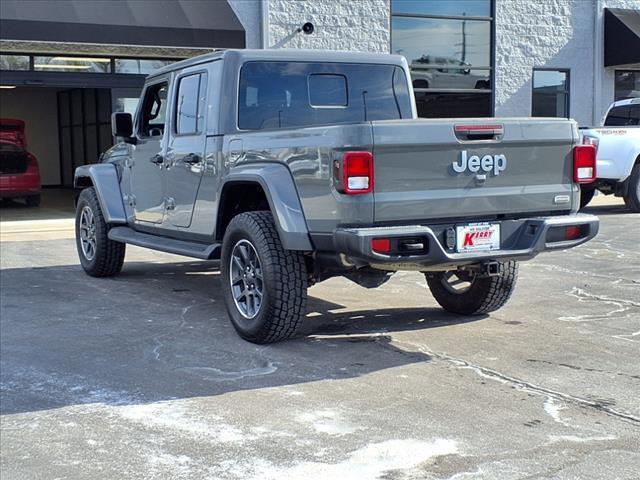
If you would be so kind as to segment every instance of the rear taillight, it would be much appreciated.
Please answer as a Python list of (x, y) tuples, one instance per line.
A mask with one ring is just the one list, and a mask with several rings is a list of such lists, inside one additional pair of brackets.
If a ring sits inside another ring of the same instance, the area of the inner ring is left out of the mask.
[(596, 179), (596, 148), (592, 145), (579, 145), (574, 147), (574, 180), (576, 183), (583, 184), (594, 182)]
[(388, 254), (391, 250), (391, 242), (389, 238), (374, 238), (371, 242), (371, 246), (373, 251), (379, 253)]
[(570, 226), (567, 226), (565, 230), (565, 239), (568, 240), (573, 240), (581, 237), (582, 235), (582, 227), (579, 225), (574, 225)]
[(360, 194), (372, 192), (374, 183), (373, 172), (373, 156), (371, 152), (363, 151), (354, 151), (350, 152), (346, 152), (343, 157), (342, 168), (342, 189), (345, 194)]
[(599, 144), (599, 139), (600, 138), (587, 135), (585, 135), (584, 134), (582, 143), (585, 145), (591, 145), (595, 147), (596, 151), (597, 152)]

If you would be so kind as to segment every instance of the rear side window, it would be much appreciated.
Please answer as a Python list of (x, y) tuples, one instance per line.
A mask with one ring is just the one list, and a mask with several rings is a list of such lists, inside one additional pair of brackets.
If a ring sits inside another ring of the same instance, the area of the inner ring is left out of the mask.
[(612, 108), (609, 112), (605, 121), (605, 126), (618, 126), (637, 125), (637, 121), (633, 122), (631, 115), (631, 107), (627, 105)]
[(176, 133), (181, 135), (196, 134), (202, 132), (204, 121), (206, 90), (206, 75), (202, 74), (194, 74), (180, 78), (178, 84), (176, 108), (175, 127)]
[(393, 65), (328, 63), (284, 62), (248, 62), (241, 68), (239, 98), (238, 125), (240, 129), (253, 130), (336, 124), (378, 120), (411, 118), (411, 100), (406, 86), (407, 80), (402, 69)]

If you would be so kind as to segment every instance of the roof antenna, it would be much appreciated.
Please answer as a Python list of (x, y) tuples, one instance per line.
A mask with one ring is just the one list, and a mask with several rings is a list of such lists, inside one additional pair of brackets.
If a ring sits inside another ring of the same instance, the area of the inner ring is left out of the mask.
[(363, 100), (364, 114), (364, 120), (366, 123), (367, 119), (367, 110), (366, 95), (369, 93), (365, 90), (363, 90), (362, 93)]

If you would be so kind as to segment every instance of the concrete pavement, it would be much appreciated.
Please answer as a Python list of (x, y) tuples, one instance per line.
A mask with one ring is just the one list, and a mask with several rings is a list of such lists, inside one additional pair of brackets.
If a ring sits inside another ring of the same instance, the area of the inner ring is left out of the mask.
[(48, 234), (3, 230), (1, 285), (1, 405), (0, 466), (3, 479), (55, 478), (372, 479), (517, 479), (521, 478), (588, 479), (637, 479), (640, 468), (640, 262), (636, 247), (640, 236), (640, 217), (615, 204), (589, 208), (602, 218), (601, 232), (595, 240), (572, 251), (547, 254), (521, 266), (518, 289), (507, 307), (487, 317), (456, 317), (439, 310), (420, 274), (400, 273), (378, 290), (366, 290), (344, 279), (332, 279), (310, 289), (309, 314), (299, 338), (271, 346), (256, 346), (239, 340), (225, 316), (216, 265), (129, 247), (123, 274), (112, 279), (91, 279), (79, 268), (74, 243), (69, 235), (42, 241)]

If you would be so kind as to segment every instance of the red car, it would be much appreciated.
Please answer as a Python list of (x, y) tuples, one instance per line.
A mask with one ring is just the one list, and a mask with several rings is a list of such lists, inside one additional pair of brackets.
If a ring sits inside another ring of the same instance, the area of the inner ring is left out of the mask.
[(36, 157), (27, 151), (25, 132), (25, 124), (23, 120), (5, 118), (0, 120), (0, 198), (24, 198), (28, 206), (38, 206), (40, 202), (41, 183), (38, 163)]

